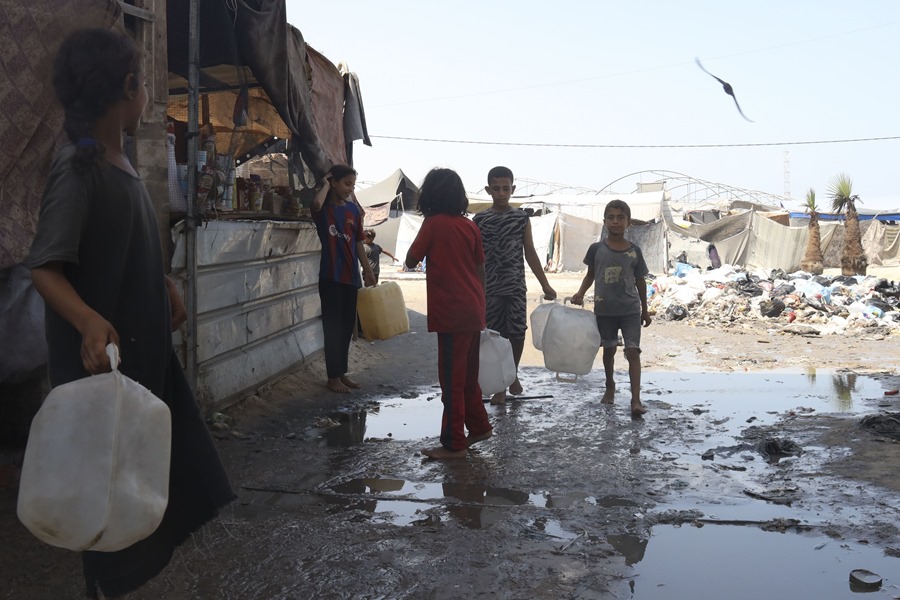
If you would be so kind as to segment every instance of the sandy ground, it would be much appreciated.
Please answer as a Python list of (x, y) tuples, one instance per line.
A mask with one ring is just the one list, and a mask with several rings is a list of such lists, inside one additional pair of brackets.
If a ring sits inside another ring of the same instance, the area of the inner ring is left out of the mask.
[[(778, 321), (760, 321), (735, 326), (716, 321), (700, 324), (666, 321), (656, 318), (650, 327), (642, 331), (642, 362), (645, 370), (678, 371), (719, 371), (785, 369), (850, 369), (867, 372), (896, 370), (900, 365), (900, 348), (895, 337), (885, 337), (882, 332), (863, 332), (849, 337), (839, 336), (806, 337), (781, 333), (778, 329)], [(410, 279), (408, 274), (388, 274), (384, 279), (395, 277), (402, 289), (408, 310), (427, 314), (424, 278)], [(560, 298), (570, 296), (578, 290), (584, 274), (563, 273), (549, 275), (549, 280)], [(543, 354), (534, 347), (529, 335), (520, 365), (543, 367)], [(530, 314), (540, 303), (540, 285), (530, 273), (527, 279)], [(900, 280), (900, 267), (869, 269), (870, 274), (892, 280)], [(599, 356), (594, 367), (602, 369)], [(826, 275), (839, 274), (834, 270), (827, 270)]]

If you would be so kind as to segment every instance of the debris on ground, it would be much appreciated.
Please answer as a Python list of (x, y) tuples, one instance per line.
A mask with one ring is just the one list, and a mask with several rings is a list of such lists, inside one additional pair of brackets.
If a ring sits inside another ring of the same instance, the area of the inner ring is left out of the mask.
[(651, 312), (666, 320), (738, 326), (762, 323), (775, 330), (798, 335), (812, 336), (837, 334), (841, 335), (862, 330), (871, 335), (900, 334), (900, 284), (882, 278), (861, 276), (820, 276), (801, 271), (789, 274), (781, 270), (747, 272), (729, 264), (705, 271), (688, 264), (675, 263), (674, 275), (656, 277), (648, 287), (649, 307)]
[(900, 441), (900, 413), (883, 413), (885, 414), (871, 415), (867, 416), (861, 419), (860, 424), (865, 428), (870, 430), (875, 434)]

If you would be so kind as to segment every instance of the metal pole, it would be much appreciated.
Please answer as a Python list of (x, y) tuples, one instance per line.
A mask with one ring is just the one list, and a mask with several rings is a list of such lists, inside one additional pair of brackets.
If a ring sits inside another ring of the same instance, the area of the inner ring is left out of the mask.
[(196, 393), (198, 372), (197, 357), (197, 259), (196, 249), (197, 219), (196, 193), (197, 189), (197, 158), (199, 129), (198, 124), (199, 84), (199, 8), (200, 0), (190, 0), (189, 14), (188, 98), (187, 177), (188, 191), (185, 234), (186, 258), (186, 278), (185, 301), (187, 316), (185, 345), (186, 375), (192, 390)]

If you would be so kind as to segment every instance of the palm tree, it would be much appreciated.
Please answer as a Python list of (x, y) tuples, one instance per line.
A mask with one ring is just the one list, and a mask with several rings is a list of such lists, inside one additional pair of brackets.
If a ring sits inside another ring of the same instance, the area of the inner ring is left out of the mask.
[(816, 203), (816, 197), (814, 188), (810, 188), (806, 195), (806, 211), (810, 217), (810, 221), (808, 227), (808, 234), (805, 254), (800, 264), (802, 270), (817, 275), (823, 274), (824, 268), (824, 261), (821, 246), (821, 241), (818, 210)]
[(848, 276), (857, 275), (866, 275), (867, 261), (862, 245), (858, 215), (855, 204), (860, 201), (859, 196), (852, 193), (852, 180), (845, 174), (840, 174), (830, 183), (829, 192), (832, 202), (832, 210), (837, 213), (845, 212), (845, 225), (844, 240), (841, 257), (841, 265), (842, 275)]

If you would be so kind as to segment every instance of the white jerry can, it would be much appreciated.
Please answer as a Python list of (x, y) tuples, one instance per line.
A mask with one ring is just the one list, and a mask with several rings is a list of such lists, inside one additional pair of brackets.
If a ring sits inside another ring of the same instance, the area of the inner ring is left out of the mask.
[(555, 301), (546, 303), (543, 302), (543, 296), (541, 296), (542, 303), (531, 312), (530, 319), (532, 338), (532, 343), (537, 350), (542, 351), (543, 349), (542, 337), (548, 319), (552, 310), (559, 306)]
[[(18, 518), (37, 538), (51, 545), (73, 550), (114, 551), (126, 548), (154, 532), (161, 521), (168, 502), (171, 443), (171, 416), (168, 406), (139, 383), (114, 370), (109, 373), (92, 376), (56, 387), (50, 392), (32, 422), (23, 462), (17, 509)], [(106, 347), (113, 365), (118, 365), (118, 349), (111, 344)]]
[(601, 339), (595, 316), (591, 310), (560, 305), (549, 312), (542, 338), (542, 342), (545, 367), (559, 374), (564, 373), (579, 375), (588, 375), (601, 345)]
[(491, 396), (507, 389), (516, 379), (516, 367), (510, 341), (494, 330), (486, 329), (481, 332), (480, 345), (479, 384), (484, 395)]

